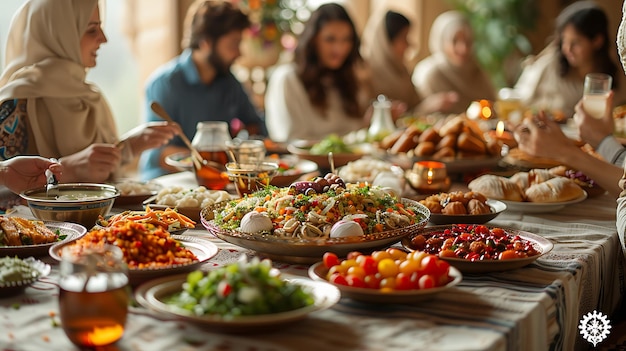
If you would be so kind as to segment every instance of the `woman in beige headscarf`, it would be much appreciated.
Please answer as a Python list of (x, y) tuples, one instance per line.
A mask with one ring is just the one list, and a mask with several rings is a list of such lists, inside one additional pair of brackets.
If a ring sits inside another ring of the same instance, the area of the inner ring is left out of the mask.
[(64, 181), (85, 181), (100, 182), (109, 179), (118, 169), (122, 162), (127, 162), (147, 149), (163, 145), (178, 132), (177, 126), (159, 123), (134, 129), (126, 137), (118, 138), (115, 124), (107, 103), (97, 88), (86, 81), (86, 69), (96, 65), (97, 52), (101, 44), (108, 41), (102, 31), (97, 0), (29, 0), (19, 9), (12, 20), (7, 45), (5, 62), (7, 66), (0, 78), (0, 121), (3, 125), (0, 148), (0, 158), (5, 159), (21, 154), (38, 154), (45, 157), (59, 158), (64, 167)]
[(472, 101), (483, 99), (495, 100), (495, 92), (492, 84), (488, 77), (476, 62), (472, 51), (473, 39), (473, 33), (467, 20), (461, 13), (454, 11), (448, 11), (438, 16), (432, 25), (429, 37), (429, 48), (432, 54), (417, 64), (412, 76), (412, 80), (421, 98), (440, 92), (453, 91), (458, 94), (458, 101), (451, 107), (450, 112), (457, 113), (464, 112)]
[(451, 105), (457, 101), (456, 93), (439, 93), (425, 97), (424, 101), (419, 97), (411, 80), (411, 76), (404, 63), (405, 53), (410, 46), (408, 36), (411, 23), (408, 18), (398, 12), (389, 10), (378, 12), (371, 17), (364, 31), (361, 52), (370, 70), (372, 85), (375, 95), (383, 94), (392, 100), (403, 102), (409, 110), (426, 113), (438, 111), (447, 111)]

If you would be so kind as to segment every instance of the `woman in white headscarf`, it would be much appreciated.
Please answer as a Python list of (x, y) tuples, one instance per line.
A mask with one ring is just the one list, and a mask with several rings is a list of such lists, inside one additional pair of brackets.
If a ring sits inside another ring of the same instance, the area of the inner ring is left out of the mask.
[(371, 73), (372, 88), (375, 94), (385, 94), (389, 99), (405, 103), (407, 109), (425, 113), (440, 111), (445, 113), (458, 99), (455, 93), (442, 92), (428, 96), (423, 100), (418, 94), (411, 80), (411, 75), (404, 64), (405, 52), (410, 46), (408, 36), (411, 23), (408, 18), (398, 12), (390, 10), (378, 12), (370, 18), (364, 31), (361, 52)]
[(17, 11), (12, 20), (7, 44), (5, 61), (7, 66), (0, 77), (0, 122), (3, 128), (0, 137), (0, 159), (7, 159), (19, 155), (28, 154), (60, 159), (64, 167), (64, 181), (84, 181), (99, 182), (107, 180), (118, 170), (121, 163), (127, 162), (147, 149), (163, 145), (179, 131), (178, 127), (164, 123), (138, 127), (123, 138), (118, 137), (115, 123), (105, 99), (96, 87), (86, 81), (86, 69), (96, 65), (97, 52), (101, 44), (108, 41), (102, 30), (97, 0), (29, 0)]
[(488, 77), (476, 62), (472, 49), (473, 43), (473, 32), (466, 18), (460, 13), (456, 11), (448, 11), (438, 16), (431, 27), (429, 38), (429, 48), (432, 54), (417, 64), (412, 76), (412, 80), (419, 94), (423, 98), (437, 93), (452, 91), (458, 93), (458, 100), (451, 108), (449, 112), (458, 113), (465, 111), (472, 101), (484, 99), (495, 100), (495, 92), (492, 84)]

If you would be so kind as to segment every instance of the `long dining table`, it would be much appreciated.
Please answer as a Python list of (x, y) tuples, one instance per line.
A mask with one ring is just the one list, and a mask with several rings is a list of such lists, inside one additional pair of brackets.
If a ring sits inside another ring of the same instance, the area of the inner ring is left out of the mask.
[[(134, 305), (130, 309), (123, 338), (114, 345), (103, 350), (162, 351), (216, 350), (507, 350), (585, 350), (592, 345), (579, 332), (580, 320), (589, 312), (596, 311), (609, 316), (619, 307), (624, 291), (625, 254), (615, 226), (615, 199), (605, 194), (552, 212), (528, 213), (506, 210), (488, 224), (527, 231), (547, 238), (554, 243), (554, 249), (528, 266), (516, 270), (463, 276), (461, 283), (426, 301), (409, 304), (367, 304), (344, 298), (331, 308), (313, 313), (303, 320), (271, 329), (249, 330), (241, 334), (223, 333), (201, 325), (196, 325)], [(59, 326), (58, 307), (58, 265), (51, 258), (42, 258), (53, 266), (51, 274), (27, 288), (23, 295), (0, 299), (0, 351), (76, 350)], [(243, 254), (252, 257), (260, 254), (215, 238), (201, 224), (183, 234), (204, 239), (219, 246), (219, 252), (201, 268), (206, 271), (235, 261)], [(275, 261), (273, 265), (287, 275), (307, 276), (308, 266)], [(179, 174), (160, 179), (166, 184), (184, 184), (189, 175)], [(17, 207), (17, 214), (29, 216), (28, 207)]]

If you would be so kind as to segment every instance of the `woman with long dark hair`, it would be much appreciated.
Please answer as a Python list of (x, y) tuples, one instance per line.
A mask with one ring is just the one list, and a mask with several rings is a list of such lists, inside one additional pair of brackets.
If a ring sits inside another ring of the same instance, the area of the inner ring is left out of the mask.
[(321, 6), (313, 13), (299, 39), (294, 62), (276, 68), (270, 77), (265, 99), (267, 129), (271, 138), (277, 141), (284, 141), (296, 139), (320, 139), (332, 133), (341, 135), (361, 128), (366, 125), (364, 114), (371, 97), (368, 83), (364, 75), (359, 74), (362, 61), (359, 51), (359, 39), (354, 24), (346, 11), (341, 5), (330, 3)]
[(584, 78), (586, 74), (596, 72), (610, 74), (613, 78), (613, 87), (615, 91), (614, 101), (618, 104), (624, 103), (624, 90), (620, 83), (622, 77), (618, 74), (610, 43), (614, 40), (608, 36), (608, 20), (604, 11), (594, 1), (577, 1), (563, 10), (556, 19), (555, 39), (536, 57), (529, 59), (515, 87), (526, 107), (532, 108), (545, 109), (551, 112), (562, 112), (565, 117), (571, 117), (578, 101), (582, 98)]

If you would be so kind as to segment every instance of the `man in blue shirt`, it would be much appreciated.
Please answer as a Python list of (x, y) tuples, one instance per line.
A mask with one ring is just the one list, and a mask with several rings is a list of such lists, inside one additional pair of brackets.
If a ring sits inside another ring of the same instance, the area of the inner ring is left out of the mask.
[[(162, 105), (175, 122), (180, 124), (182, 130), (190, 140), (194, 137), (197, 123), (203, 121), (224, 121), (236, 126), (238, 120), (251, 135), (265, 134), (264, 122), (250, 100), (241, 84), (230, 71), (230, 67), (240, 55), (239, 46), (241, 42), (243, 30), (249, 27), (250, 22), (246, 15), (229, 2), (207, 0), (199, 2), (195, 7), (190, 9), (191, 22), (187, 27), (188, 33), (188, 42), (182, 54), (156, 70), (147, 81), (146, 88), (146, 115), (148, 121), (161, 121), (159, 117), (151, 111), (150, 104), (155, 101)], [(164, 161), (165, 157), (177, 152), (187, 151), (181, 139), (177, 137), (164, 147), (145, 152), (140, 162), (142, 179), (150, 179), (173, 171)]]

